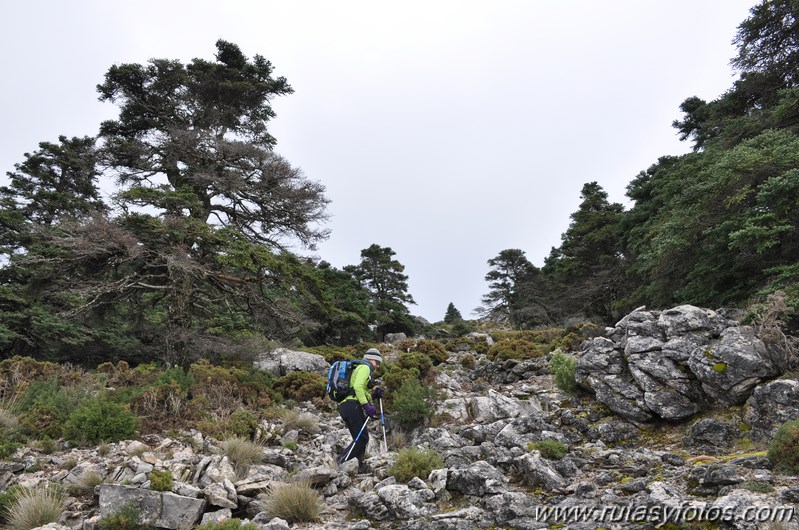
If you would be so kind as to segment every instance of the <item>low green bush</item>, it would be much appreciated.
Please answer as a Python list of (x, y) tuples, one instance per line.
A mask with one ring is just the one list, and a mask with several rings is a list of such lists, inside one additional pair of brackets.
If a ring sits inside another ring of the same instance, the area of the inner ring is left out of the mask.
[(780, 425), (768, 447), (767, 458), (774, 464), (775, 468), (781, 471), (794, 474), (799, 474), (799, 420), (793, 420)]
[(469, 370), (473, 370), (476, 364), (476, 361), (473, 355), (467, 353), (461, 360), (461, 366), (465, 369)]
[(425, 339), (421, 339), (416, 344), (413, 350), (427, 355), (435, 365), (439, 364), (446, 361), (449, 355), (443, 343), (435, 340)]
[(554, 460), (559, 460), (567, 454), (568, 448), (564, 443), (551, 439), (546, 439), (541, 441), (530, 444), (530, 448), (538, 450), (543, 458)]
[(181, 367), (174, 367), (172, 368), (168, 368), (159, 374), (156, 382), (156, 386), (167, 385), (171, 383), (176, 383), (182, 391), (182, 396), (185, 396), (189, 391), (194, 381), (192, 373), (184, 371)]
[(98, 444), (102, 442), (115, 442), (135, 437), (139, 424), (138, 419), (123, 406), (110, 401), (105, 396), (99, 396), (91, 399), (76, 409), (69, 417), (64, 427), (64, 435), (67, 440), (78, 445), (89, 444)]
[(172, 491), (174, 481), (173, 476), (170, 470), (153, 470), (149, 476), (151, 490), (161, 492), (168, 492)]
[(425, 377), (433, 366), (433, 362), (430, 357), (423, 353), (414, 351), (414, 352), (402, 352), (397, 359), (397, 365), (404, 369), (410, 369), (415, 368), (418, 372), (420, 377)]
[(442, 468), (444, 465), (444, 461), (434, 450), (430, 449), (421, 450), (414, 448), (408, 448), (399, 450), (395, 462), (387, 469), (387, 474), (394, 477), (400, 482), (406, 482), (417, 476), (425, 481), (433, 470)]
[(327, 382), (325, 377), (317, 373), (300, 371), (293, 371), (284, 376), (279, 378), (275, 381), (274, 388), (286, 399), (292, 399), (299, 402), (311, 400), (313, 398), (322, 398), (325, 394), (325, 390)]
[(224, 431), (231, 435), (246, 438), (253, 438), (257, 432), (258, 426), (258, 419), (252, 412), (245, 410), (240, 410), (232, 413), (224, 422)]
[(406, 430), (411, 430), (422, 425), (433, 416), (435, 409), (432, 403), (435, 398), (435, 391), (430, 387), (421, 385), (417, 378), (406, 380), (398, 390), (392, 395), (392, 418), (397, 425)]
[(104, 530), (153, 530), (154, 527), (140, 523), (140, 512), (138, 508), (132, 504), (129, 504), (121, 507), (118, 511), (103, 518), (98, 521), (98, 526)]
[(488, 349), (487, 356), (492, 361), (497, 360), (514, 359), (521, 360), (544, 356), (545, 352), (539, 346), (529, 341), (522, 339), (507, 339), (496, 343)]
[(25, 434), (35, 438), (49, 437), (53, 439), (57, 439), (63, 437), (63, 427), (73, 409), (78, 406), (85, 398), (81, 390), (62, 386), (56, 378), (47, 380), (33, 381), (22, 396), (18, 404), (19, 410), (19, 422), (20, 430)]
[(568, 394), (572, 394), (576, 391), (577, 385), (575, 377), (577, 361), (573, 357), (558, 350), (556, 350), (552, 355), (549, 364), (549, 369), (553, 376), (557, 387)]

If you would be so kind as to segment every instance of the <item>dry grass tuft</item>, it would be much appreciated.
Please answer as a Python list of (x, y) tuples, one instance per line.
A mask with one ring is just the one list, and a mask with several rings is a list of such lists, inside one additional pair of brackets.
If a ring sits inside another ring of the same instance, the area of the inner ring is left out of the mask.
[(291, 523), (302, 522), (312, 522), (317, 520), (322, 501), (319, 494), (313, 489), (307, 481), (296, 481), (298, 482), (282, 483), (276, 484), (268, 489), (266, 503), (266, 511), (273, 517), (279, 517)]
[(263, 446), (244, 438), (238, 437), (231, 437), (224, 441), (222, 445), (226, 455), (233, 464), (237, 474), (241, 479), (246, 475), (251, 465), (262, 462), (263, 456)]
[(58, 522), (65, 510), (65, 500), (64, 495), (53, 487), (45, 487), (36, 489), (24, 489), (19, 492), (8, 509), (6, 515), (8, 526), (13, 530), (30, 530), (51, 523)]

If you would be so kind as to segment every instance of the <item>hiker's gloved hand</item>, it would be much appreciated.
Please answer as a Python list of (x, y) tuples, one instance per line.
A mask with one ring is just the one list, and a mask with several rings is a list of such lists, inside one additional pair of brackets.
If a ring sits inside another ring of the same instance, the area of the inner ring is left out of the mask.
[(377, 414), (377, 410), (373, 404), (369, 403), (365, 403), (362, 407), (365, 414), (371, 418), (374, 418)]
[(383, 397), (384, 393), (383, 389), (379, 387), (377, 387), (372, 391), (371, 395), (373, 399), (379, 399)]

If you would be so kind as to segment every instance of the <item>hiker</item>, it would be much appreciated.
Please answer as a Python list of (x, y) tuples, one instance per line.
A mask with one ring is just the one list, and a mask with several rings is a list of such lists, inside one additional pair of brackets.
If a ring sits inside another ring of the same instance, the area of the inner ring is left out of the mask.
[[(367, 416), (374, 419), (377, 415), (377, 410), (372, 401), (381, 398), (384, 390), (375, 386), (370, 395), (369, 388), (372, 371), (382, 364), (382, 356), (376, 348), (370, 348), (364, 355), (363, 360), (369, 364), (359, 364), (354, 368), (350, 380), (351, 394), (339, 404), (338, 409), (340, 415), (353, 438), (354, 445), (347, 460), (357, 458), (359, 465), (359, 472), (363, 471), (363, 461), (369, 437), (367, 429), (360, 430), (366, 421)], [(349, 445), (342, 454), (342, 460), (349, 450)]]

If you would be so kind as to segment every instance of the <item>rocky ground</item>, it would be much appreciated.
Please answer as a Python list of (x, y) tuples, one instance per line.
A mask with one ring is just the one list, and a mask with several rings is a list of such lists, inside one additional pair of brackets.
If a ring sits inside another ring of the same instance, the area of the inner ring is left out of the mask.
[[(81, 484), (89, 472), (103, 478), (103, 484), (81, 496), (71, 496), (65, 526), (92, 528), (100, 518), (123, 504), (136, 503), (155, 526), (174, 529), (232, 517), (252, 521), (266, 529), (304, 528), (311, 529), (467, 529), (508, 528), (521, 529), (674, 528), (799, 529), (799, 515), (772, 521), (791, 514), (799, 499), (799, 478), (776, 472), (764, 451), (777, 425), (799, 417), (799, 382), (787, 374), (787, 360), (763, 345), (754, 332), (713, 312), (687, 306), (666, 312), (635, 312), (601, 338), (584, 343), (577, 372), (583, 388), (577, 395), (567, 395), (555, 387), (546, 358), (492, 362), (473, 351), (452, 352), (436, 378), (442, 394), (435, 423), (412, 433), (407, 446), (431, 448), (444, 458), (445, 467), (402, 484), (386, 474), (398, 448), (381, 452), (379, 425), (373, 428), (366, 473), (359, 475), (356, 462), (337, 467), (335, 458), (350, 438), (335, 412), (301, 402), (296, 409), (315, 420), (316, 427), (286, 431), (280, 420), (264, 423), (263, 463), (251, 466), (245, 478), (238, 476), (217, 441), (195, 432), (156, 436), (91, 449), (71, 449), (46, 454), (30, 449), (19, 450), (11, 461), (0, 462), (0, 490), (15, 484), (33, 487), (48, 482), (68, 486)], [(308, 479), (324, 500), (319, 522), (290, 524), (265, 512), (265, 488), (274, 481)], [(149, 490), (151, 471), (168, 468), (177, 479), (170, 493)], [(545, 458), (534, 443), (556, 439), (569, 449), (563, 458)], [(464, 369), (460, 360), (467, 354), (477, 359), (474, 369)]]

